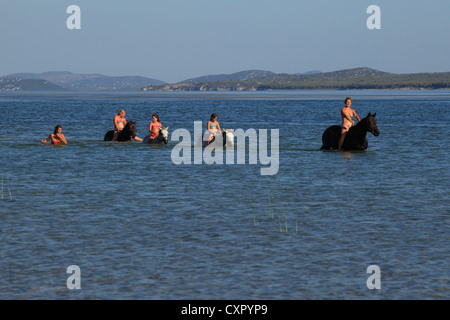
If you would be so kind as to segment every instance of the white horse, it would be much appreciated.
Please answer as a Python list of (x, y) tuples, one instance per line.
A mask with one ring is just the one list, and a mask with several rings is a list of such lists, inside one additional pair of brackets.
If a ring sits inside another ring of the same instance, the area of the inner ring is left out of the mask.
[(224, 128), (223, 133), (224, 146), (230, 147), (234, 147), (234, 130), (232, 129), (225, 129)]
[[(218, 138), (217, 140), (216, 137), (220, 137), (219, 133), (217, 133), (212, 139), (210, 143), (211, 144), (216, 144), (216, 146), (218, 142), (222, 141), (222, 146), (225, 147), (234, 147), (234, 130), (232, 129), (223, 129), (221, 133), (222, 135), (222, 139)], [(197, 145), (205, 147), (207, 145), (207, 141), (205, 141), (200, 136), (200, 141)], [(208, 130), (204, 134), (205, 139), (211, 134)]]
[(151, 134), (147, 135), (143, 140), (143, 143), (160, 144), (165, 143), (163, 144), (167, 144), (168, 142), (168, 130), (169, 126), (165, 127), (161, 127), (159, 133), (159, 134), (157, 137), (150, 141), (150, 138)]

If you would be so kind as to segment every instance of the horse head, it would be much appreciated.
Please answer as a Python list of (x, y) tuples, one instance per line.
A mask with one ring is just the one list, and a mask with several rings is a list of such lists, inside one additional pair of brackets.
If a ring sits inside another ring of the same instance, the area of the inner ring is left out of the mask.
[(364, 120), (366, 124), (366, 128), (368, 132), (371, 132), (374, 136), (378, 136), (380, 134), (379, 130), (377, 126), (377, 122), (375, 118), (376, 114), (377, 113), (372, 114), (369, 112), (366, 118), (362, 119)]
[(161, 127), (160, 130), (159, 135), (160, 133), (160, 140), (163, 140), (166, 145), (168, 142), (168, 130), (169, 126), (165, 127)]
[(124, 129), (124, 131), (126, 130), (134, 140), (135, 136), (136, 138), (136, 121), (128, 121)]

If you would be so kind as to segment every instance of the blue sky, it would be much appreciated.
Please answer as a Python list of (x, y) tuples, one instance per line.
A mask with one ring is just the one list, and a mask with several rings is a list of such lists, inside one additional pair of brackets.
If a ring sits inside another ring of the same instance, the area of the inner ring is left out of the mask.
[[(312, 70), (331, 71), (364, 66), (393, 73), (442, 72), (450, 71), (450, 0), (276, 0), (137, 0), (117, 1), (95, 0), (2, 0), (0, 4), (0, 76), (18, 72), (70, 71), (76, 73), (100, 73), (113, 76), (136, 75), (159, 79), (168, 82), (176, 82), (201, 75), (228, 73), (254, 69), (291, 73), (306, 72)], [(66, 27), (67, 7), (73, 4), (81, 8), (81, 30), (70, 30)], [(370, 16), (366, 11), (370, 5), (378, 5), (381, 10), (381, 30), (369, 30), (365, 23)]]

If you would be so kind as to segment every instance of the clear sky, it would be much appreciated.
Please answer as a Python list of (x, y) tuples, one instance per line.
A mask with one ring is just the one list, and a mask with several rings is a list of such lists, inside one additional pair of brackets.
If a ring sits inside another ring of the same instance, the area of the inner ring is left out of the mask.
[[(296, 73), (314, 70), (332, 71), (363, 66), (394, 73), (435, 72), (450, 72), (450, 0), (212, 0), (39, 0), (0, 0), (0, 76), (20, 72), (69, 71), (75, 73), (100, 73), (111, 76), (138, 75), (170, 82), (176, 82), (203, 75), (229, 73), (254, 69), (267, 70), (279, 73)], [(65, 24), (70, 15), (65, 12), (70, 5), (78, 5), (81, 10), (81, 30), (69, 30)], [(381, 11), (381, 30), (368, 30), (366, 22), (371, 15), (365, 12), (370, 5), (378, 5)]]

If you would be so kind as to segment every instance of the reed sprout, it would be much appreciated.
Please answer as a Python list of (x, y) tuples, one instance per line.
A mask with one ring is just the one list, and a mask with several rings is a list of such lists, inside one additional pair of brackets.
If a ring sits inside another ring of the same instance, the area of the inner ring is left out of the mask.
[[(277, 194), (278, 200), (281, 205), (281, 206), (285, 221), (285, 231), (288, 232), (287, 216), (285, 211), (283, 203), (279, 194), (271, 180), (269, 176), (269, 180), (272, 187), (273, 194), (274, 194), (273, 198), (275, 199), (275, 193)], [(281, 221), (280, 223), (280, 231), (281, 229)], [(272, 218), (273, 216), (273, 211), (272, 213)]]
[[(1, 187), (0, 196), (1, 200), (4, 200), (5, 199), (4, 192), (4, 175), (2, 175), (1, 182)], [(12, 195), (10, 189), (8, 188), (9, 197), (12, 202)]]
[[(275, 211), (277, 211), (277, 215), (279, 228), (281, 233), (285, 232), (288, 233), (289, 231), (287, 209), (286, 211), (285, 205), (279, 193), (269, 176), (271, 188), (268, 192), (268, 205), (269, 217), (267, 218), (274, 220), (275, 216)], [(244, 194), (242, 196), (248, 204), (251, 210), (253, 218), (254, 226), (258, 226), (259, 222), (257, 220), (257, 213), (258, 211), (251, 202)], [(295, 218), (295, 232), (298, 233), (299, 212), (296, 209)], [(267, 212), (266, 210), (261, 210)], [(282, 220), (284, 216), (284, 221)]]

